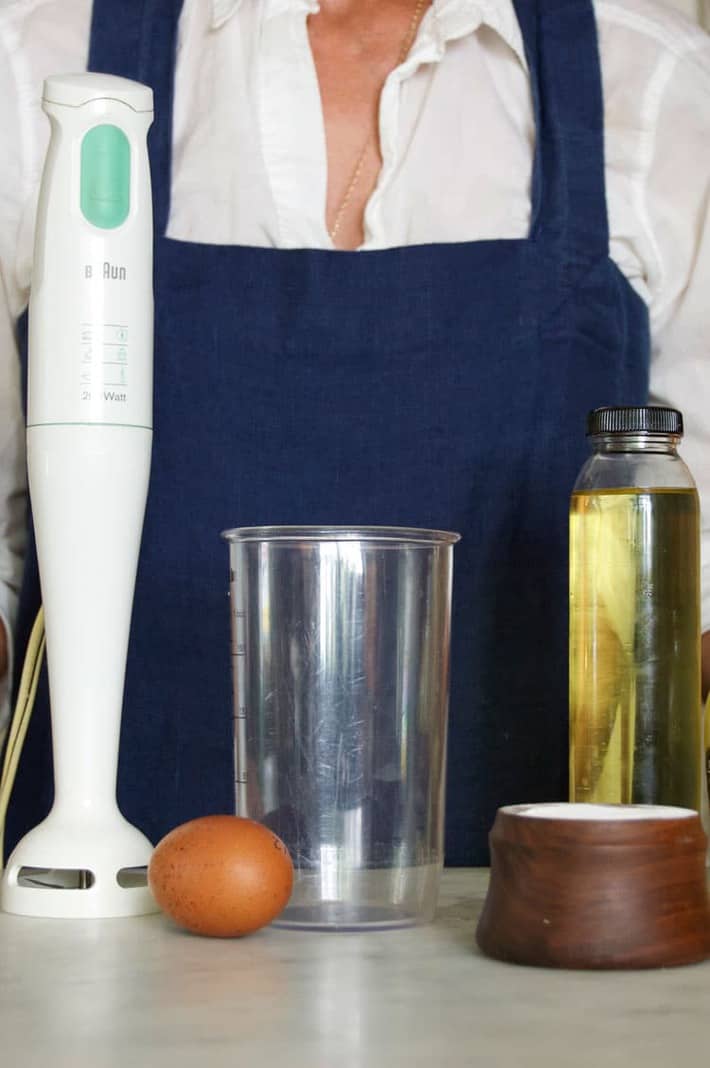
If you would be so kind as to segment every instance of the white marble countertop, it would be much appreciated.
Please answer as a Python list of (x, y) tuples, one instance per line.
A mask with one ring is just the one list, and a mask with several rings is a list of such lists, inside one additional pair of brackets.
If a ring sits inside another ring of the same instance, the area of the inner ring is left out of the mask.
[(516, 967), (487, 960), (475, 949), (474, 930), (487, 885), (486, 872), (458, 870), (445, 873), (437, 923), (423, 928), (367, 934), (331, 934), (269, 929), (239, 941), (204, 940), (179, 932), (160, 916), (104, 921), (39, 920), (0, 915), (0, 1064), (9, 1068), (44, 1066), (107, 1068), (327, 1068), (450, 1068), (473, 1065), (489, 1068), (672, 1068), (681, 1064), (702, 1068), (710, 1062), (710, 963), (676, 969), (641, 972), (560, 972)]

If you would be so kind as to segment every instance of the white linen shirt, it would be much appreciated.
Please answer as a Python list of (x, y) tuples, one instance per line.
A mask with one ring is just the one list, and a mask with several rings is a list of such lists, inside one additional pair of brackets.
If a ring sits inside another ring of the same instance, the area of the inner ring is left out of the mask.
[[(710, 455), (706, 413), (710, 408), (710, 377), (708, 373), (710, 274), (710, 38), (683, 18), (647, 0), (595, 0), (605, 101), (606, 173), (611, 256), (649, 306), (652, 331), (651, 398), (683, 410), (687, 432), (682, 451), (698, 482), (703, 504), (703, 624), (710, 628)], [(333, 248), (325, 223), (327, 158), (319, 88), (308, 41), (306, 16), (319, 10), (318, 0), (185, 0), (179, 27), (174, 110), (172, 196), (168, 235), (185, 241), (293, 248)], [(530, 181), (535, 135), (529, 77), (512, 0), (432, 0), (409, 56), (386, 80), (378, 109), (383, 169), (365, 211), (363, 250), (425, 243), (525, 237), (530, 219)], [(15, 324), (28, 302), (36, 199), (49, 128), (39, 104), (43, 78), (50, 73), (86, 69), (92, 0), (0, 0), (0, 99), (3, 103), (0, 162), (0, 620), (14, 622), (22, 567), (25, 521), (25, 468)], [(0, 693), (0, 731), (8, 714)]]

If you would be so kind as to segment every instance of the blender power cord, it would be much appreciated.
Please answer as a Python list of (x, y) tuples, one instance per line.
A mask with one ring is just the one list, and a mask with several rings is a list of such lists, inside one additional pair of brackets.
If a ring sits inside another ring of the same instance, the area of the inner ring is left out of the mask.
[(33, 710), (45, 647), (44, 616), (43, 608), (40, 607), (32, 628), (23, 665), (17, 700), (8, 735), (0, 782), (0, 870), (2, 870), (4, 851), (4, 835), (6, 816), (20, 758)]

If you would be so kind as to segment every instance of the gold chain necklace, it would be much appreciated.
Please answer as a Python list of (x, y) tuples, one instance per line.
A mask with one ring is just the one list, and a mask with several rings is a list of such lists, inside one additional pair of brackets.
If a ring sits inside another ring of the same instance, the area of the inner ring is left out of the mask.
[[(342, 223), (344, 215), (349, 205), (362, 173), (366, 156), (372, 140), (373, 135), (369, 134), (358, 156), (347, 188), (336, 213), (332, 227), (329, 232), (330, 239), (334, 242)], [(396, 66), (400, 66), (406, 58), (410, 50), (417, 32), (423, 9), (428, 0), (417, 0), (413, 15), (403, 39), (399, 51)]]

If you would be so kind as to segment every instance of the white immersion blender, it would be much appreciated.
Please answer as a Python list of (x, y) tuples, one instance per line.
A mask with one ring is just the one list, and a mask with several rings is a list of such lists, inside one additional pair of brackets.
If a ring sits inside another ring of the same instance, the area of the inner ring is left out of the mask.
[(156, 909), (143, 874), (153, 849), (149, 840), (123, 818), (116, 803), (116, 781), (126, 659), (137, 564), (147, 495), (152, 441), (152, 206), (146, 138), (154, 114), (151, 89), (125, 79), (99, 74), (50, 76), (44, 84), (43, 105), (52, 127), (39, 198), (29, 317), (29, 355), (27, 436), (28, 474), (45, 619), (56, 799), (48, 817), (22, 839), (8, 860), (2, 883), (2, 908), (10, 913), (63, 917), (102, 917), (141, 914)]

